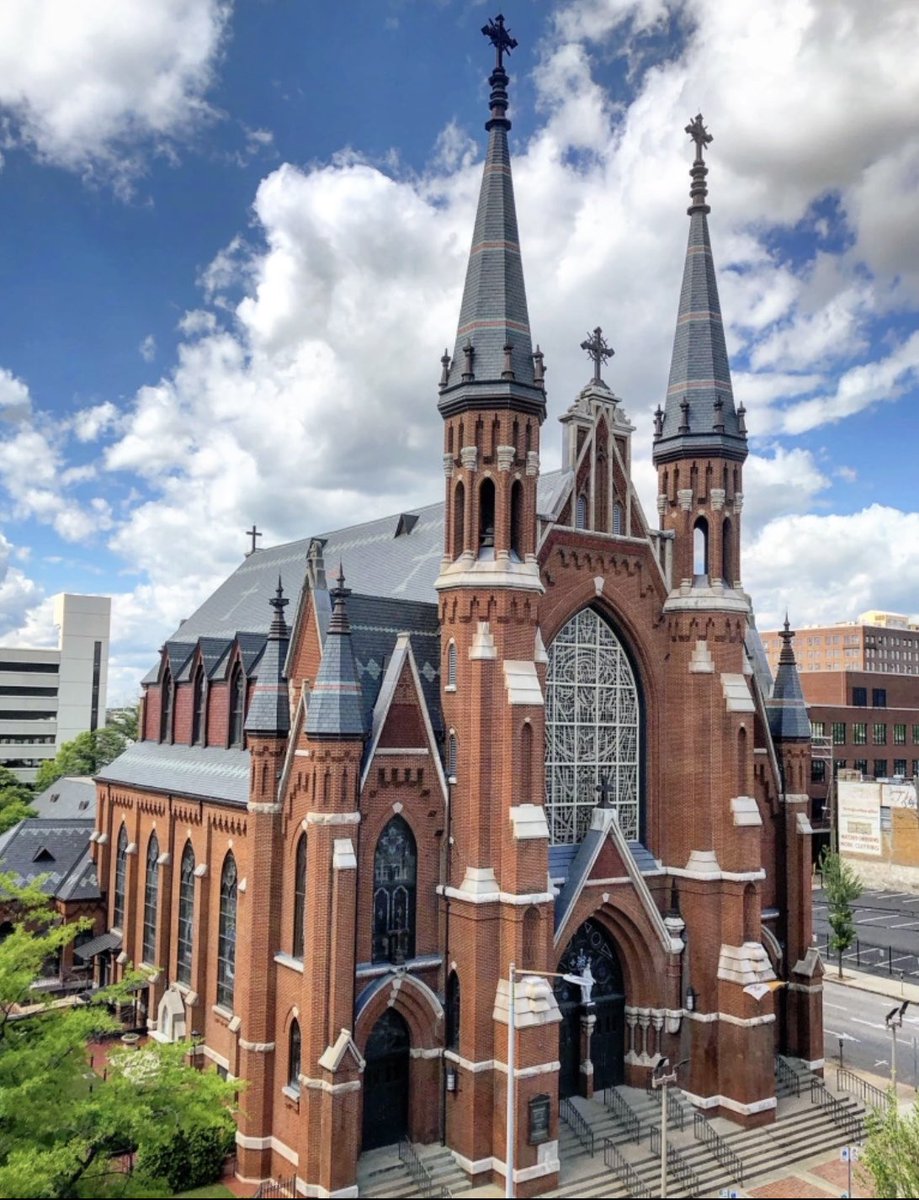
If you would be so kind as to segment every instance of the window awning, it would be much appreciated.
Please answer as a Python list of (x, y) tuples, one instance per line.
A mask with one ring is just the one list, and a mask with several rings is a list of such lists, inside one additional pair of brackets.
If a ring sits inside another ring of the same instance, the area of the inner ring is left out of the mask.
[(85, 960), (89, 960), (103, 953), (120, 947), (122, 942), (122, 934), (114, 931), (108, 931), (74, 948), (75, 957)]

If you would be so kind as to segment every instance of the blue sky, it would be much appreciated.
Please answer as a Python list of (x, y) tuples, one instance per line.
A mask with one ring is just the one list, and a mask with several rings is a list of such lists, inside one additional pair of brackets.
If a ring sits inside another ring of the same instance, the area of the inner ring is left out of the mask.
[[(47, 597), (62, 589), (114, 595), (113, 699), (128, 697), (163, 639), (239, 561), (253, 519), (271, 544), (440, 497), (439, 356), (453, 338), (484, 145), (489, 49), (478, 29), (494, 11), (470, 0), (355, 0), (335, 6), (264, 0), (121, 0), (119, 23), (90, 0), (9, 0), (0, 11), (0, 287), (0, 638), (27, 643), (53, 638)], [(543, 433), (543, 467), (558, 465), (561, 415), (590, 373), (578, 347), (585, 330), (601, 323), (617, 353), (606, 375), (635, 423), (635, 473), (648, 514), (655, 512), (649, 416), (664, 395), (685, 241), (690, 149), (682, 127), (700, 108), (715, 138), (710, 151), (711, 227), (738, 399), (747, 404), (752, 453), (746, 471), (744, 578), (764, 628), (788, 605), (796, 623), (848, 618), (869, 607), (919, 612), (919, 520), (911, 456), (919, 388), (919, 243), (915, 237), (919, 80), (911, 56), (919, 31), (919, 8), (908, 0), (867, 7), (861, 0), (753, 0), (739, 7), (710, 0), (548, 0), (504, 10), (519, 47), (510, 58), (512, 147), (531, 324), (547, 358), (550, 416)]]

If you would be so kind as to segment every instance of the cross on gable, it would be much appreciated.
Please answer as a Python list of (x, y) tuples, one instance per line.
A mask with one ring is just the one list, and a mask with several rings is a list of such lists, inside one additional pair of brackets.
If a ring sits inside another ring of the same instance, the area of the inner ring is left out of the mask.
[(517, 40), (510, 36), (509, 31), (505, 29), (503, 15), (499, 13), (494, 20), (490, 20), (481, 30), (484, 35), (489, 38), (496, 50), (496, 69), (503, 70), (503, 54), (509, 54), (518, 44)]
[(702, 113), (698, 113), (685, 128), (685, 132), (690, 135), (696, 146), (697, 150), (697, 158), (702, 159), (704, 147), (711, 143), (713, 139), (712, 135), (708, 132), (703, 123)]
[(602, 334), (601, 327), (597, 326), (584, 342), (580, 343), (580, 348), (586, 351), (594, 364), (593, 383), (601, 383), (601, 370), (604, 362), (614, 356), (614, 351), (608, 344)]
[(607, 775), (602, 775), (598, 784), (595, 789), (600, 797), (599, 808), (608, 809), (612, 807), (610, 801), (613, 790)]
[(257, 539), (262, 537), (262, 533), (257, 530), (255, 523), (253, 523), (253, 526), (244, 532), (251, 538), (251, 547), (247, 553), (247, 555), (255, 552), (257, 548)]

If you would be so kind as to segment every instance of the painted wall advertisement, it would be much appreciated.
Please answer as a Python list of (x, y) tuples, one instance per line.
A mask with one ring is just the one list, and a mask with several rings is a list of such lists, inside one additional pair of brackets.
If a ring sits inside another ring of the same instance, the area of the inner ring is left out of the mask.
[(838, 790), (839, 852), (866, 856), (881, 857), (880, 788), (874, 783), (840, 782)]

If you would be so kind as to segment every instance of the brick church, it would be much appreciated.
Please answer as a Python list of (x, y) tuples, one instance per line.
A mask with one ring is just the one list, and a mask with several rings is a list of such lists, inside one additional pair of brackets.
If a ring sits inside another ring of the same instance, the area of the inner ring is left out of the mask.
[[(788, 630), (773, 682), (742, 584), (744, 409), (734, 403), (709, 235), (704, 124), (693, 119), (689, 233), (667, 392), (652, 429), (658, 488), (656, 529), (641, 508), (631, 476), (633, 425), (603, 374), (610, 354), (599, 328), (585, 340), (593, 376), (562, 415), (562, 470), (539, 472), (546, 399), (543, 354), (531, 339), (509, 155), (505, 55), (513, 47), (500, 19), (486, 27), (496, 47), (485, 164), (453, 354), (443, 355), (437, 409), (443, 428), (444, 502), (253, 553), (169, 639), (143, 685), (140, 740), (100, 773), (94, 851), (107, 904), (106, 932), (96, 942), (97, 979), (117, 978), (130, 961), (151, 977), (140, 1004), (153, 1038), (185, 1041), (200, 1060), (246, 1082), (238, 1123), (238, 1174), (249, 1179), (294, 1175), (303, 1196), (354, 1196), (361, 1151), (399, 1141), (445, 1142), (471, 1181), (504, 1180), (511, 964), (515, 964), (516, 1193), (536, 1195), (557, 1185), (559, 1099), (621, 1083), (646, 1084), (661, 1055), (680, 1065), (679, 1084), (698, 1107), (751, 1126), (774, 1119), (776, 1051), (822, 1066), (821, 962), (812, 944), (807, 796), (811, 736)], [(591, 972), (592, 991), (560, 978)]]

